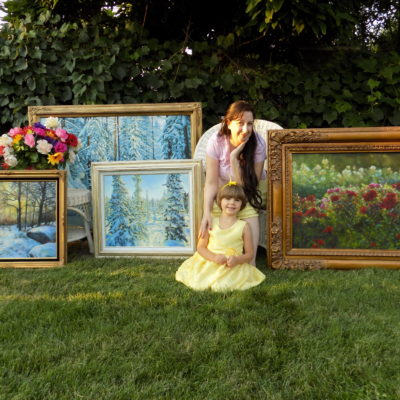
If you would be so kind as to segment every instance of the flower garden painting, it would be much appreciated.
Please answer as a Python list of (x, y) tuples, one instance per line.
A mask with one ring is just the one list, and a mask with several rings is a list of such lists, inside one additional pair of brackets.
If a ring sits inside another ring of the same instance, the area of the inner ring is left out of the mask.
[(292, 153), (292, 248), (327, 249), (372, 249), (396, 250), (400, 249), (400, 154), (392, 152), (322, 153), (316, 154)]
[(56, 198), (57, 182), (49, 180), (26, 181), (22, 180), (5, 180), (0, 181), (0, 201), (2, 205), (0, 219), (0, 261), (16, 259), (53, 259), (58, 257), (57, 244), (57, 211)]
[(68, 166), (68, 186), (74, 188), (91, 189), (90, 167), (91, 162), (112, 161), (160, 160), (173, 159), (191, 159), (191, 123), (189, 115), (139, 115), (135, 116), (105, 116), (59, 117), (60, 124), (67, 131), (75, 134), (80, 140), (82, 146), (74, 164)]
[(105, 247), (146, 248), (176, 247), (187, 248), (192, 246), (190, 212), (190, 178), (188, 173), (125, 173), (123, 174), (103, 175), (102, 205)]

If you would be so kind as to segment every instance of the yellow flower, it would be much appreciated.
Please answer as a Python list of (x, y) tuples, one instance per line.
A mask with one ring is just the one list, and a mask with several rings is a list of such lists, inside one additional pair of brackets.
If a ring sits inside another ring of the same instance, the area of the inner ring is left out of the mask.
[(54, 155), (50, 154), (48, 156), (48, 163), (54, 166), (55, 165), (59, 163), (59, 162), (63, 160), (63, 153), (57, 152), (59, 153), (52, 154)]
[(23, 136), (19, 134), (15, 135), (13, 139), (13, 143), (15, 144), (20, 142)]

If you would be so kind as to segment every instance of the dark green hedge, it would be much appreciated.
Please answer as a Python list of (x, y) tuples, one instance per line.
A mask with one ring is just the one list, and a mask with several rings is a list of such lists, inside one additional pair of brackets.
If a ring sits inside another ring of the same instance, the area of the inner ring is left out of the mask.
[(257, 106), (257, 117), (274, 121), (287, 128), (400, 125), (400, 55), (395, 53), (380, 55), (336, 54), (327, 62), (316, 61), (301, 69), (290, 65), (258, 65), (256, 56), (234, 61), (229, 54), (231, 43), (221, 43), (213, 47), (205, 42), (190, 43), (164, 42), (143, 38), (129, 25), (122, 33), (116, 29), (74, 24), (58, 25), (58, 19), (44, 15), (37, 21), (31, 23), (28, 19), (12, 26), (4, 25), (0, 32), (0, 126), (2, 134), (12, 126), (24, 124), (27, 120), (27, 105), (80, 104), (149, 103), (195, 101), (203, 102), (204, 128), (218, 122), (228, 103), (239, 98), (249, 99)]

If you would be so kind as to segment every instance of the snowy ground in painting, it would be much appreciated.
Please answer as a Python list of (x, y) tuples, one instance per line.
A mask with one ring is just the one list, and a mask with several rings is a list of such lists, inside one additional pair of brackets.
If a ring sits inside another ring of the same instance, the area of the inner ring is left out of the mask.
[(185, 233), (188, 243), (182, 241), (174, 240), (165, 240), (165, 223), (158, 221), (146, 223), (147, 230), (147, 234), (145, 238), (139, 241), (135, 247), (191, 247), (190, 231), (189, 227), (184, 229)]
[[(19, 231), (16, 225), (10, 226), (0, 226), (0, 259), (21, 258), (30, 258), (34, 257), (41, 258), (56, 257), (56, 242), (50, 242), (43, 244), (28, 237), (26, 232)], [(51, 226), (42, 226), (40, 231), (47, 232), (51, 236), (56, 228)]]

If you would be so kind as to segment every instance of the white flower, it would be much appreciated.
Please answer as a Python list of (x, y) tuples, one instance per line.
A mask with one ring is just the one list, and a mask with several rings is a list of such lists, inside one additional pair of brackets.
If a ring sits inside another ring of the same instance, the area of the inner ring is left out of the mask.
[(48, 142), (47, 141), (42, 139), (43, 140), (38, 140), (37, 145), (36, 147), (39, 153), (46, 155), (50, 152), (53, 147), (53, 145)]
[(68, 160), (70, 163), (74, 163), (74, 162), (76, 158), (76, 154), (73, 150), (69, 150), (68, 155)]
[(5, 147), (3, 153), (4, 153), (4, 157), (8, 157), (9, 156), (14, 155), (14, 151), (12, 147)]
[(45, 122), (45, 126), (49, 129), (57, 129), (59, 125), (59, 122), (57, 117), (48, 117)]
[(4, 157), (4, 159), (5, 163), (11, 167), (12, 167), (16, 166), (18, 162), (16, 157), (13, 155), (11, 154)]
[(0, 136), (0, 146), (7, 147), (12, 145), (13, 139), (9, 136), (6, 134), (4, 134)]
[(376, 167), (373, 165), (371, 165), (369, 169), (373, 172), (377, 171), (376, 170)]
[(78, 137), (77, 140), (78, 138), (78, 142), (77, 146), (75, 146), (74, 150), (75, 148), (75, 152), (76, 151), (80, 150), (82, 147), (82, 143), (80, 139)]

